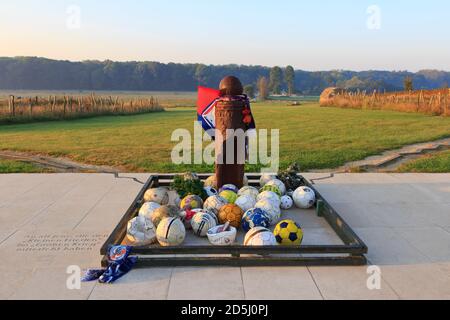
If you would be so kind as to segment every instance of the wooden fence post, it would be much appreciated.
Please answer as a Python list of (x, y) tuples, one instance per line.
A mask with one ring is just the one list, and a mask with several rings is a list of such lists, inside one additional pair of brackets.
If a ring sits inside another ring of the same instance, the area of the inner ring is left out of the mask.
[(15, 97), (14, 95), (10, 95), (10, 113), (13, 118), (15, 115)]
[(34, 116), (33, 115), (33, 101), (31, 97), (29, 99), (29, 103), (30, 117)]
[(68, 97), (64, 96), (64, 100), (63, 111), (63, 117), (67, 116), (66, 115), (66, 109), (68, 101), (67, 102), (67, 98)]

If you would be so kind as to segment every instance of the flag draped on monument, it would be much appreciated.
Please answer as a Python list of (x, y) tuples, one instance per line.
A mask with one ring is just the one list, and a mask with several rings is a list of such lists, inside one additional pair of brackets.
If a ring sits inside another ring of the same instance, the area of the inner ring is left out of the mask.
[[(221, 98), (220, 94), (220, 90), (213, 89), (200, 86), (199, 85), (198, 89), (197, 112), (198, 120), (201, 124), (204, 130), (213, 136), (215, 128), (215, 110), (218, 102)], [(245, 103), (245, 108), (243, 112), (243, 119), (247, 126), (247, 130), (253, 129), (257, 128), (255, 122), (251, 112), (249, 98), (245, 95), (233, 97), (233, 99), (243, 100)]]
[(198, 120), (201, 124), (204, 130), (209, 133), (211, 129), (214, 130), (215, 128), (215, 108), (220, 97), (220, 91), (213, 89), (199, 86), (198, 91), (197, 110)]

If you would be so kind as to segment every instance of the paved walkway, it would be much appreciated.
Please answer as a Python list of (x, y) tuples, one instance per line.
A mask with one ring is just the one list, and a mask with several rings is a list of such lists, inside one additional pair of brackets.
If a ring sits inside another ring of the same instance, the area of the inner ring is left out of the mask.
[[(115, 178), (109, 174), (82, 174), (16, 175), (0, 175), (0, 299), (110, 299), (114, 298), (135, 299), (375, 299), (450, 299), (450, 174), (429, 175), (425, 174), (342, 174), (330, 179), (317, 181), (317, 187), (369, 246), (369, 262), (380, 267), (382, 278), (380, 290), (368, 290), (367, 285), (367, 267), (210, 268), (177, 268), (135, 269), (114, 285), (82, 284), (81, 290), (68, 290), (66, 284), (68, 275), (66, 271), (69, 265), (77, 265), (83, 268), (99, 266), (99, 248), (142, 186), (132, 180)], [(305, 175), (309, 178), (327, 176), (321, 173)], [(149, 175), (129, 175), (143, 180)]]

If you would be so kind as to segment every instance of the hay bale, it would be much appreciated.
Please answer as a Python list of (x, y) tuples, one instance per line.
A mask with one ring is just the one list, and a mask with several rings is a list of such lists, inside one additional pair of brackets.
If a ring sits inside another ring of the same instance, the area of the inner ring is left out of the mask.
[(320, 98), (319, 102), (321, 106), (330, 105), (328, 104), (332, 103), (333, 99), (336, 95), (344, 92), (344, 90), (340, 88), (334, 87), (329, 87), (324, 90), (320, 96)]

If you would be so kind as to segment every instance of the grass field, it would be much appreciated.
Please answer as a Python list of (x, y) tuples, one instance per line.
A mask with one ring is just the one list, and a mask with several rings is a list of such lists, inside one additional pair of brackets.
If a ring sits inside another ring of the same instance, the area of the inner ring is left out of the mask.
[(432, 155), (428, 155), (416, 160), (411, 161), (401, 166), (398, 170), (400, 172), (412, 172), (435, 173), (445, 173), (450, 172), (450, 151), (446, 150), (448, 151), (443, 151)]
[[(299, 106), (286, 106), (285, 102), (254, 103), (253, 110), (258, 128), (280, 129), (280, 165), (284, 167), (295, 161), (299, 162), (303, 170), (332, 168), (379, 153), (385, 150), (398, 148), (404, 145), (432, 140), (450, 136), (450, 118), (386, 111), (377, 111), (331, 108), (320, 108), (316, 103)], [(171, 108), (167, 112), (130, 116), (104, 117), (67, 121), (0, 126), (0, 149), (22, 151), (67, 157), (80, 162), (121, 167), (124, 171), (149, 172), (177, 172), (191, 170), (202, 172), (212, 172), (213, 168), (208, 166), (177, 166), (171, 163), (170, 154), (176, 143), (170, 141), (172, 131), (178, 128), (186, 128), (192, 132), (196, 113), (194, 108)], [(257, 171), (261, 166), (249, 166), (247, 171)]]
[(22, 161), (6, 160), (0, 159), (0, 173), (41, 173), (48, 172), (50, 171), (29, 163), (21, 162)]

